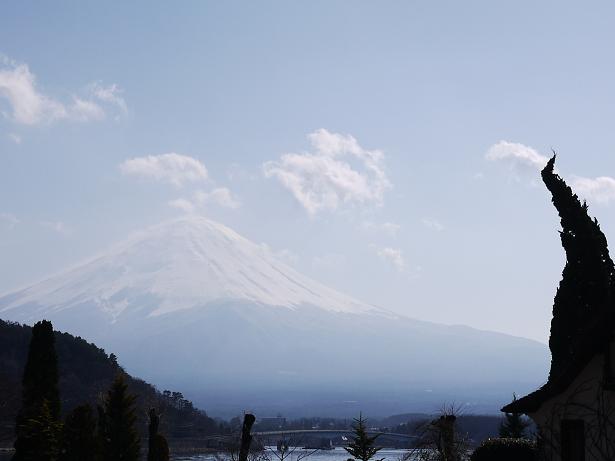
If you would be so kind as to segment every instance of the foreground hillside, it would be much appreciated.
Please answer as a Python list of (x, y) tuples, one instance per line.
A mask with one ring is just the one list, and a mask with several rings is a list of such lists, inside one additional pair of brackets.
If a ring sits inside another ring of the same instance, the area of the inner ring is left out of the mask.
[[(76, 406), (85, 402), (95, 406), (101, 402), (101, 398), (121, 368), (118, 364), (114, 355), (107, 355), (104, 350), (79, 338), (66, 333), (55, 332), (56, 349), (58, 358), (60, 376), (59, 381), (62, 409), (65, 414)], [(181, 439), (201, 436), (220, 431), (217, 423), (203, 412), (194, 408), (191, 402), (185, 400), (181, 394), (168, 391), (161, 393), (151, 385), (139, 379), (128, 376), (129, 391), (137, 396), (137, 402), (140, 432), (145, 432), (146, 410), (153, 407), (159, 409), (163, 415), (161, 429), (173, 440), (179, 443)], [(15, 417), (19, 409), (21, 398), (21, 378), (27, 355), (31, 334), (31, 327), (0, 320), (0, 446), (10, 446), (14, 435)]]

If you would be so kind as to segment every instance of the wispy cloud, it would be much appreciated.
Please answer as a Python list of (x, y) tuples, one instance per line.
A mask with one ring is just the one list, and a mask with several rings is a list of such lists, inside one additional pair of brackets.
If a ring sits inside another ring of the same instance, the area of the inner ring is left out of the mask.
[(502, 140), (489, 148), (485, 156), (487, 160), (496, 161), (505, 161), (514, 168), (519, 169), (541, 170), (546, 164), (549, 158), (537, 152), (534, 148), (518, 143), (514, 143)]
[(0, 224), (1, 224), (5, 227), (11, 228), (11, 229), (21, 222), (20, 221), (14, 214), (1, 212), (0, 215)]
[(571, 184), (574, 191), (583, 197), (601, 204), (607, 204), (614, 200), (615, 200), (615, 179), (611, 177), (605, 176), (594, 178), (590, 178), (575, 176), (573, 176), (571, 180)]
[(187, 183), (201, 181), (205, 181), (208, 177), (208, 173), (204, 164), (198, 160), (192, 157), (175, 153), (165, 153), (165, 154), (137, 157), (126, 160), (119, 165), (120, 170), (122, 174), (171, 184), (177, 187), (181, 187)]
[(238, 209), (242, 204), (236, 199), (228, 188), (224, 187), (219, 187), (208, 192), (201, 190), (195, 191), (191, 199), (185, 198), (180, 198), (169, 201), (168, 205), (172, 207), (183, 211), (187, 213), (193, 213), (203, 209), (210, 204), (215, 204), (223, 208)]
[(59, 234), (66, 236), (73, 234), (73, 229), (65, 224), (64, 222), (60, 221), (40, 221), (40, 225), (45, 228), (53, 231)]
[[(5, 116), (20, 124), (33, 125), (44, 123), (49, 123), (59, 120), (66, 120), (82, 122), (103, 120), (108, 114), (100, 102), (118, 104), (109, 98), (105, 99), (104, 88), (99, 83), (97, 88), (86, 89), (85, 95), (73, 95), (70, 102), (62, 102), (42, 92), (39, 88), (36, 77), (27, 64), (16, 62), (4, 56), (0, 56), (0, 98), (7, 101), (11, 111), (10, 113), (3, 112)], [(119, 90), (116, 85), (112, 85), (106, 89), (112, 88), (116, 94)]]
[[(486, 155), (487, 160), (505, 160), (510, 162), (515, 166), (522, 166), (534, 170), (541, 170), (547, 163), (548, 157), (537, 152), (534, 148), (518, 143), (512, 143), (505, 141), (500, 141), (489, 149)], [(615, 201), (615, 178), (607, 176), (602, 176), (593, 178), (571, 175), (568, 180), (569, 183), (575, 192), (581, 197), (599, 204), (608, 204)]]
[(99, 81), (91, 83), (88, 87), (88, 90), (99, 100), (116, 106), (120, 110), (122, 114), (128, 114), (128, 108), (125, 99), (120, 95), (124, 92), (117, 84), (105, 85)]
[(229, 189), (225, 187), (218, 187), (209, 192), (205, 192), (200, 190), (195, 192), (195, 199), (199, 204), (214, 203), (222, 207), (234, 209), (239, 208), (242, 204), (233, 195)]
[(183, 196), (167, 201), (167, 205), (187, 213), (197, 213), (210, 204), (214, 204), (221, 207), (235, 209), (240, 207), (241, 203), (227, 187), (216, 187), (210, 190), (196, 189), (196, 187), (209, 180), (209, 174), (205, 165), (199, 160), (193, 157), (172, 152), (158, 155), (150, 155), (128, 159), (119, 164), (119, 169), (122, 174), (161, 183), (170, 184), (179, 189), (184, 188)]
[(434, 218), (428, 217), (422, 217), (421, 222), (424, 226), (437, 232), (442, 232), (445, 228), (443, 224)]
[(167, 202), (169, 206), (180, 210), (186, 213), (192, 213), (195, 211), (196, 207), (190, 200), (182, 198), (171, 200)]
[(379, 150), (368, 150), (361, 147), (353, 136), (332, 133), (324, 129), (320, 129), (308, 135), (312, 148), (312, 152), (302, 153), (288, 153), (281, 156), (279, 160), (266, 162), (262, 167), (266, 178), (276, 177), (283, 186), (289, 190), (311, 216), (323, 211), (334, 211), (344, 204), (381, 204), (386, 191), (392, 187), (384, 169), (384, 153)]
[(378, 232), (382, 232), (392, 237), (396, 236), (401, 227), (400, 225), (392, 222), (376, 223), (372, 221), (365, 221), (361, 223), (361, 228), (367, 231)]
[(93, 101), (74, 97), (72, 105), (68, 108), (67, 117), (73, 120), (82, 122), (103, 120), (106, 115), (102, 107)]
[(372, 244), (372, 248), (373, 248), (380, 259), (388, 263), (394, 267), (398, 272), (402, 272), (405, 270), (406, 266), (405, 260), (403, 256), (402, 250), (390, 247), (380, 248)]

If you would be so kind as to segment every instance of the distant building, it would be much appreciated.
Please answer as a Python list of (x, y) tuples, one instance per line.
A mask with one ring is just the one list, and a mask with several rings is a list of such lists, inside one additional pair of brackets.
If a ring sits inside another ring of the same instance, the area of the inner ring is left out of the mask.
[(587, 208), (553, 170), (554, 157), (543, 170), (542, 177), (553, 196), (553, 202), (559, 213), (562, 225), (561, 240), (567, 256), (566, 266), (554, 301), (550, 345), (552, 360), (548, 382), (536, 391), (501, 408), (506, 413), (525, 413), (534, 420), (539, 431), (539, 445), (542, 461), (574, 461), (615, 460), (615, 382), (612, 375), (615, 365), (615, 306), (612, 295), (615, 284), (615, 272), (607, 247), (606, 240), (596, 220), (589, 217)]

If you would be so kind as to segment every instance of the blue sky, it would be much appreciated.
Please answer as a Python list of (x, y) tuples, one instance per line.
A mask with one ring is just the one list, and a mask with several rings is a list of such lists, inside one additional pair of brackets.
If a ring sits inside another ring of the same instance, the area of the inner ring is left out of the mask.
[(269, 247), (302, 272), (356, 297), (420, 319), (465, 324), (547, 341), (553, 296), (565, 261), (557, 235), (558, 219), (537, 172), (552, 148), (558, 149), (558, 170), (589, 203), (611, 242), (615, 237), (615, 137), (615, 62), (612, 58), (614, 6), (609, 2), (363, 2), (359, 1), (261, 2), (23, 2), (0, 3), (0, 292), (21, 286), (99, 251), (132, 231), (187, 212), (204, 214)]

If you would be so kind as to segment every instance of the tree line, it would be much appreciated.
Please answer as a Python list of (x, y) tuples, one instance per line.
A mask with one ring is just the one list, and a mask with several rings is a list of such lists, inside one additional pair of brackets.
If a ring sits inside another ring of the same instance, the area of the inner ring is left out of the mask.
[[(136, 425), (142, 440), (146, 439), (150, 408), (157, 408), (161, 414), (159, 429), (168, 436), (170, 445), (190, 447), (191, 441), (215, 434), (231, 433), (231, 426), (226, 421), (217, 421), (208, 416), (206, 412), (197, 408), (179, 392), (166, 391), (160, 392), (146, 382), (126, 374), (113, 354), (108, 354), (102, 349), (78, 337), (56, 331), (54, 335), (58, 374), (58, 385), (61, 403), (60, 416), (62, 420), (75, 408), (86, 403), (90, 404), (97, 418), (97, 406), (103, 402), (109, 388), (118, 374), (123, 374), (129, 393), (136, 395), (137, 421)], [(29, 347), (32, 337), (32, 327), (0, 320), (0, 446), (13, 445), (15, 437), (15, 420), (21, 409), (22, 399), (22, 384)]]
[[(136, 395), (128, 391), (128, 377), (119, 366), (115, 377), (101, 401), (96, 407), (87, 402), (75, 407), (62, 418), (58, 366), (55, 337), (51, 321), (40, 321), (33, 326), (21, 386), (21, 405), (16, 418), (13, 461), (137, 461), (140, 457), (142, 449), (147, 448), (147, 461), (167, 461), (169, 457), (169, 448), (165, 437), (159, 432), (160, 422), (159, 409), (151, 408), (148, 414), (149, 420), (147, 446), (143, 445), (137, 426), (137, 414)], [(192, 403), (184, 399), (181, 394), (167, 391), (162, 396), (169, 405), (189, 410), (193, 410)]]
[[(161, 393), (143, 381), (132, 378), (119, 366), (114, 355), (107, 356), (102, 349), (65, 333), (54, 332), (50, 321), (41, 321), (30, 327), (0, 321), (0, 393), (0, 425), (7, 424), (6, 417), (13, 413), (14, 441), (15, 452), (12, 461), (95, 461), (138, 460), (142, 452), (147, 451), (149, 461), (162, 461), (168, 459), (169, 451), (167, 440), (160, 432), (168, 432), (173, 437), (200, 437), (214, 433), (230, 433), (230, 427), (223, 422), (218, 423), (197, 408), (179, 392), (165, 391)], [(20, 369), (22, 373), (21, 382), (17, 383), (15, 376)]]

